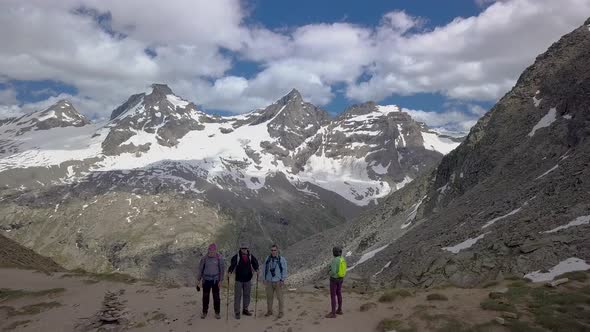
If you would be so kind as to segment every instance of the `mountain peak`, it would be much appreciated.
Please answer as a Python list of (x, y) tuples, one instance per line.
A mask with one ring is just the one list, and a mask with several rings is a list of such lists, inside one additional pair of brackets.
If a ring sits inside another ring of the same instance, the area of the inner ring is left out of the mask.
[(294, 101), (302, 102), (303, 100), (303, 98), (299, 91), (297, 89), (293, 88), (288, 94), (282, 97), (279, 101), (279, 103), (284, 104)]
[(164, 95), (173, 94), (173, 92), (169, 86), (165, 84), (157, 83), (155, 83), (151, 85), (152, 89), (152, 94), (157, 94)]

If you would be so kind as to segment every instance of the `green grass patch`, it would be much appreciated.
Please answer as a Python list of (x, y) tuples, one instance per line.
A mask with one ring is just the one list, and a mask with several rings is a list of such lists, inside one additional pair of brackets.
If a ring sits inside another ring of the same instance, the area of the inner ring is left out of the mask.
[(29, 320), (24, 320), (22, 321), (16, 321), (10, 324), (3, 328), (3, 331), (9, 331), (14, 330), (22, 326), (22, 327), (26, 327), (26, 326), (33, 321)]
[(90, 281), (101, 282), (99, 281), (117, 282), (129, 284), (133, 284), (140, 280), (138, 279), (126, 274), (116, 272), (110, 273), (93, 273), (89, 272), (79, 269), (75, 269), (66, 274), (62, 275), (61, 278), (76, 278), (83, 277), (87, 279), (82, 282), (86, 283), (90, 283)]
[(485, 283), (484, 283), (482, 287), (484, 288), (495, 287), (493, 286), (497, 286), (501, 283), (498, 281), (489, 281)]
[(409, 297), (413, 295), (409, 290), (403, 289), (397, 289), (389, 291), (388, 291), (383, 294), (379, 297), (378, 301), (384, 303), (389, 303), (400, 297)]
[(536, 323), (541, 326), (552, 331), (585, 331), (589, 330), (590, 322), (590, 295), (580, 291), (576, 290), (569, 292), (544, 288), (537, 288), (531, 295), (532, 299), (529, 305), (529, 309), (533, 315)]
[(377, 327), (377, 331), (382, 332), (386, 332), (394, 330), (397, 332), (413, 332), (417, 331), (415, 327), (411, 326), (407, 326), (405, 323), (400, 320), (389, 319), (385, 319), (380, 322), (379, 323)]
[(363, 312), (365, 312), (373, 309), (377, 307), (377, 304), (372, 302), (367, 303), (363, 304), (360, 307), (360, 311)]
[(485, 310), (499, 311), (518, 312), (513, 304), (504, 302), (505, 301), (500, 301), (496, 299), (487, 299), (480, 303), (480, 307)]
[(442, 294), (436, 293), (431, 293), (433, 294), (428, 294), (426, 298), (429, 301), (448, 301), (448, 297)]
[(588, 280), (589, 279), (588, 274), (586, 271), (575, 271), (573, 272), (568, 272), (560, 275), (555, 278), (555, 279), (568, 278), (569, 280), (573, 280), (583, 282)]
[(51, 296), (55, 296), (62, 293), (67, 289), (63, 288), (56, 288), (44, 290), (34, 291), (24, 290), (20, 289), (16, 289), (0, 288), (0, 302), (12, 300), (24, 297), (32, 297)]
[(5, 307), (0, 307), (5, 310), (8, 317), (18, 316), (25, 315), (34, 315), (61, 306), (61, 303), (53, 301), (54, 302), (45, 302), (24, 306), (18, 310), (11, 307)]

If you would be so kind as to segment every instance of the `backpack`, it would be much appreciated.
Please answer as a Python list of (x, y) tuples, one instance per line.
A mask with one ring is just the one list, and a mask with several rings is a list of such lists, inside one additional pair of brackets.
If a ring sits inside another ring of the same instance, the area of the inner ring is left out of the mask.
[[(265, 262), (265, 278), (269, 270), (269, 265), (271, 257), (272, 256), (268, 256)], [(279, 255), (278, 257), (277, 255), (279, 268), (281, 274), (282, 276), (283, 272), (283, 268), (282, 265), (281, 256)]]
[(347, 270), (347, 265), (346, 260), (342, 257), (340, 257), (340, 261), (339, 266), (337, 273), (338, 278), (344, 278), (346, 274)]
[[(218, 253), (217, 252), (216, 257), (218, 261), (218, 272), (221, 277), (222, 272), (221, 265), (221, 260), (222, 256)], [(204, 278), (204, 273), (206, 265), (206, 258), (208, 257), (204, 257), (205, 261), (203, 265), (203, 267), (201, 271), (201, 277)]]

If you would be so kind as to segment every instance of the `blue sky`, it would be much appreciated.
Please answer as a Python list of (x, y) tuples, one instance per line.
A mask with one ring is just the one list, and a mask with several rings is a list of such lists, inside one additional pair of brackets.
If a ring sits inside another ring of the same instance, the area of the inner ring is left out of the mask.
[(462, 0), (316, 1), (250, 0), (173, 0), (169, 1), (63, 0), (58, 2), (7, 0), (0, 2), (0, 44), (0, 119), (44, 108), (62, 98), (70, 99), (81, 112), (94, 119), (104, 118), (133, 93), (146, 91), (152, 82), (168, 83), (178, 95), (194, 102), (207, 111), (224, 114), (241, 113), (270, 104), (293, 88), (300, 90), (305, 99), (335, 114), (353, 104), (371, 100), (384, 104), (399, 104), (414, 117), (434, 127), (466, 130), (505, 93), (511, 88), (521, 72), (562, 35), (579, 26), (590, 11), (590, 0)]

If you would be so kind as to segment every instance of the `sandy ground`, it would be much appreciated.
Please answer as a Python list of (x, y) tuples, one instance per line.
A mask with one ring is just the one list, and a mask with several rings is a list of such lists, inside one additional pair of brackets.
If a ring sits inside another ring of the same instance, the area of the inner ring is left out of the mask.
[[(160, 287), (141, 281), (131, 284), (103, 281), (90, 284), (85, 277), (64, 277), (64, 273), (55, 273), (51, 275), (28, 270), (0, 269), (0, 288), (35, 290), (43, 290), (55, 288), (66, 288), (64, 293), (40, 296), (29, 296), (0, 302), (0, 328), (18, 331), (73, 331), (87, 325), (100, 309), (105, 292), (124, 290), (120, 298), (125, 303), (124, 316), (128, 322), (124, 330), (143, 331), (283, 331), (287, 332), (296, 331), (375, 331), (379, 322), (384, 319), (413, 320), (421, 332), (430, 330), (426, 322), (417, 317), (425, 313), (432, 315), (451, 315), (468, 324), (487, 323), (495, 317), (495, 313), (479, 309), (479, 303), (488, 296), (489, 290), (477, 289), (442, 289), (428, 292), (419, 290), (414, 296), (397, 299), (391, 303), (380, 303), (376, 300), (381, 294), (364, 295), (344, 291), (344, 314), (335, 319), (323, 318), (329, 309), (329, 298), (325, 289), (306, 288), (286, 293), (286, 316), (279, 320), (275, 317), (262, 317), (266, 309), (263, 287), (259, 287), (258, 318), (247, 317), (237, 320), (231, 315), (233, 304), (230, 297), (230, 318), (226, 321), (226, 311), (225, 293), (222, 294), (222, 320), (215, 320), (212, 309), (205, 320), (199, 318), (201, 310), (201, 295), (193, 288), (174, 288)], [(9, 316), (5, 307), (21, 308), (27, 305), (53, 301), (58, 302), (62, 305), (36, 314)], [(426, 301), (426, 295), (433, 292), (446, 295), (450, 301)], [(360, 305), (373, 301), (377, 306), (366, 312), (360, 312)], [(15, 322), (27, 321), (31, 322), (14, 326)], [(254, 310), (254, 298), (250, 309)]]

